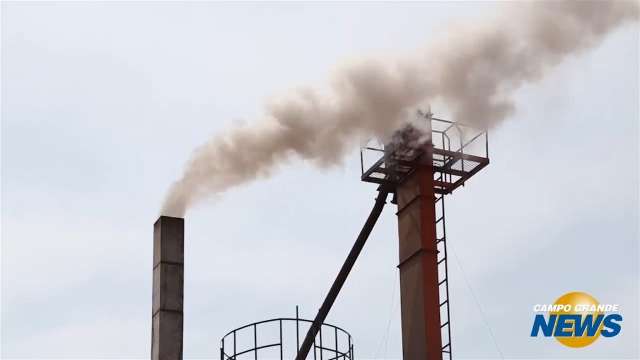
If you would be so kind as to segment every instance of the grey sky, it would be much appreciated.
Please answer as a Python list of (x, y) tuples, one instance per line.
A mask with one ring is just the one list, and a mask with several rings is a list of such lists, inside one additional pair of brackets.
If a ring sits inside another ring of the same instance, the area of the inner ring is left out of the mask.
[[(150, 343), (152, 225), (168, 185), (178, 177), (193, 148), (238, 120), (254, 118), (267, 97), (299, 84), (322, 82), (336, 61), (361, 54), (406, 51), (428, 42), (433, 32), (450, 21), (471, 21), (495, 10), (493, 3), (345, 4), (113, 3), (2, 3), (2, 358), (148, 358)], [(473, 289), (505, 358), (638, 358), (638, 153), (638, 28), (636, 24), (614, 32), (597, 48), (564, 62), (544, 80), (518, 91), (518, 112), (490, 135), (491, 165), (447, 199), (447, 235), (465, 275), (454, 260), (451, 266), (454, 345), (459, 357), (476, 359), (499, 357), (464, 278)], [(297, 303), (305, 316), (312, 318), (372, 204), (375, 187), (359, 182), (359, 160), (356, 148), (342, 166), (322, 172), (301, 161), (282, 167), (274, 177), (232, 190), (216, 202), (197, 207), (186, 216), (185, 353), (186, 358), (217, 358), (219, 337), (234, 327), (269, 317), (292, 315)], [(329, 319), (352, 333), (359, 358), (384, 358), (387, 323), (391, 319), (385, 357), (400, 358), (395, 209), (387, 207)], [(533, 304), (549, 302), (571, 290), (585, 290), (603, 302), (621, 303), (625, 320), (619, 337), (599, 340), (585, 349), (568, 349), (552, 339), (529, 338)], [(447, 116), (447, 109), (433, 109), (438, 115)]]

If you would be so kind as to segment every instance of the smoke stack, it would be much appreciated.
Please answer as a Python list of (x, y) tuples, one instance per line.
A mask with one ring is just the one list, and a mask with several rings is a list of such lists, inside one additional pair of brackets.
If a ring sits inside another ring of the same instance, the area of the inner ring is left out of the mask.
[(153, 287), (152, 312), (152, 335), (151, 360), (183, 360), (183, 306), (184, 272), (184, 218), (162, 216), (154, 223)]

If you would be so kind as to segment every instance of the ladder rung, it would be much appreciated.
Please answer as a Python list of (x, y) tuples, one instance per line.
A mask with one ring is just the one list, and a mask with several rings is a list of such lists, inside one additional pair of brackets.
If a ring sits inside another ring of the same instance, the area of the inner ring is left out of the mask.
[[(445, 220), (444, 209), (444, 194), (441, 194), (435, 198), (435, 204), (442, 200), (442, 213), (440, 217), (436, 216), (436, 227), (439, 222), (444, 222)], [(437, 261), (437, 265), (439, 265), (446, 261), (446, 235), (443, 231), (442, 238), (436, 238), (436, 245), (442, 242), (445, 247), (445, 252), (440, 260)], [(450, 337), (449, 340), (441, 349), (442, 353), (449, 355), (444, 355), (441, 357), (451, 359), (452, 355)], [(446, 176), (444, 176), (441, 172), (439, 178), (434, 182), (436, 186), (441, 186), (446, 191), (449, 185), (445, 180), (447, 180)], [(450, 321), (447, 310), (447, 321), (441, 324), (440, 328), (443, 330), (446, 326), (449, 332), (449, 337), (451, 336)], [(443, 284), (448, 287), (448, 279), (445, 267), (444, 272), (445, 277), (437, 283), (440, 288)], [(440, 309), (441, 308), (446, 305), (449, 309), (449, 300), (448, 298), (439, 304)], [(442, 269), (439, 268), (439, 274)]]

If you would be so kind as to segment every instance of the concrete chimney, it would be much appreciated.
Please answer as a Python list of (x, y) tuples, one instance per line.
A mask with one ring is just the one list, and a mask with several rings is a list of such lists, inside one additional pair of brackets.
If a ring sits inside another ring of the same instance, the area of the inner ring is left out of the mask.
[(183, 360), (183, 306), (184, 272), (184, 219), (180, 218), (161, 216), (154, 225), (153, 285), (152, 312), (152, 329), (151, 360)]

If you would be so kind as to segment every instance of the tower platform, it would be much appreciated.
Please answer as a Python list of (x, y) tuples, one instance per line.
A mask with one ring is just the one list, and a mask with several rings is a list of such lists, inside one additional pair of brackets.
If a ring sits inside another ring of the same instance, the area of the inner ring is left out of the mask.
[(439, 194), (448, 194), (464, 184), (472, 176), (489, 164), (488, 151), (488, 135), (487, 131), (476, 129), (468, 125), (436, 118), (429, 114), (419, 113), (417, 125), (409, 125), (396, 133), (388, 143), (383, 145), (374, 141), (361, 148), (361, 180), (363, 181), (396, 187), (407, 179), (419, 165), (431, 161), (434, 173), (434, 191)]

